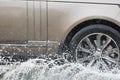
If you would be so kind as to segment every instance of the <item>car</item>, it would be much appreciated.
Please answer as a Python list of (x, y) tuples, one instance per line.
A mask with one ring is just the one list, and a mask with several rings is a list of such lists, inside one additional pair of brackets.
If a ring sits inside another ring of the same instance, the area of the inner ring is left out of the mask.
[(12, 57), (16, 55), (20, 57), (16, 57), (16, 59), (21, 58), (20, 55), (25, 56), (29, 55), (30, 56), (28, 57), (37, 55), (38, 56), (42, 54), (51, 54), (56, 55), (56, 53), (60, 55), (64, 55), (70, 62), (78, 62), (84, 65), (85, 66), (90, 66), (101, 65), (98, 67), (101, 67), (105, 69), (113, 69), (114, 67), (119, 66), (119, 62), (120, 56), (119, 54), (120, 50), (120, 1), (118, 0), (1, 0), (0, 3), (0, 32), (1, 56), (6, 56), (11, 55)]

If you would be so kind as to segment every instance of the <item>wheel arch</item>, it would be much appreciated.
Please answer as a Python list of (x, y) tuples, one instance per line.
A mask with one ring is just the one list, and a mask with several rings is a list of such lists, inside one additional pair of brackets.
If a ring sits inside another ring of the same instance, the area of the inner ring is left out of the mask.
[(79, 24), (74, 23), (76, 24), (74, 24), (75, 26), (69, 29), (67, 34), (65, 38), (63, 39), (64, 41), (62, 43), (62, 49), (63, 47), (62, 51), (66, 50), (67, 47), (68, 49), (68, 45), (74, 35), (83, 28), (89, 26), (89, 25), (98, 24), (103, 24), (109, 26), (113, 28), (119, 32), (120, 32), (120, 23), (117, 21), (111, 18), (103, 17), (95, 17), (91, 16), (93, 17), (89, 17), (81, 21), (76, 22)]

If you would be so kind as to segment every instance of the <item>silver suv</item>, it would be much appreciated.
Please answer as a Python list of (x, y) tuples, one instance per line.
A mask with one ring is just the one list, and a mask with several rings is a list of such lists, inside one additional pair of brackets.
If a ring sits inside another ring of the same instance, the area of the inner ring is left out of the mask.
[(1, 55), (3, 56), (12, 55), (19, 55), (19, 59), (21, 54), (23, 56), (32, 55), (30, 56), (36, 55), (52, 53), (54, 56), (57, 51), (60, 55), (61, 54), (65, 53), (70, 56), (68, 57), (70, 61), (74, 61), (82, 63), (83, 65), (87, 65), (91, 66), (98, 65), (102, 66), (105, 68), (112, 68), (119, 64), (118, 63), (120, 58), (119, 52), (120, 48), (120, 1), (118, 0), (1, 0), (0, 3), (0, 33)]

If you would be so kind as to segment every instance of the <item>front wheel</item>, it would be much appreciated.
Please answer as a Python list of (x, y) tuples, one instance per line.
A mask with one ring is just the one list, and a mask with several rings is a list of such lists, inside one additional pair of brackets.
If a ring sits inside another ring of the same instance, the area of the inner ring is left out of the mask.
[(69, 45), (70, 52), (70, 56), (71, 55), (73, 60), (80, 63), (85, 66), (89, 66), (96, 67), (100, 69), (109, 70), (114, 68), (118, 66), (120, 57), (119, 53), (120, 49), (120, 33), (116, 30), (108, 26), (100, 24), (94, 24), (96, 25), (91, 25), (84, 28), (78, 32), (76, 34), (72, 39)]

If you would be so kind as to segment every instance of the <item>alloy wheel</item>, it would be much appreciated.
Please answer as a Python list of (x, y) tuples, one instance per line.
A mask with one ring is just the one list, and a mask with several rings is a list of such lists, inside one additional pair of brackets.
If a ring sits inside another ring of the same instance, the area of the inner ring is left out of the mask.
[(90, 34), (86, 36), (81, 40), (77, 46), (76, 51), (75, 49), (76, 53), (76, 58), (77, 62), (78, 62), (84, 65), (85, 66), (97, 67), (98, 68), (104, 70), (109, 70), (115, 68), (117, 65), (118, 67), (119, 55), (119, 50), (118, 46), (114, 40), (109, 36), (103, 33), (94, 33)]

